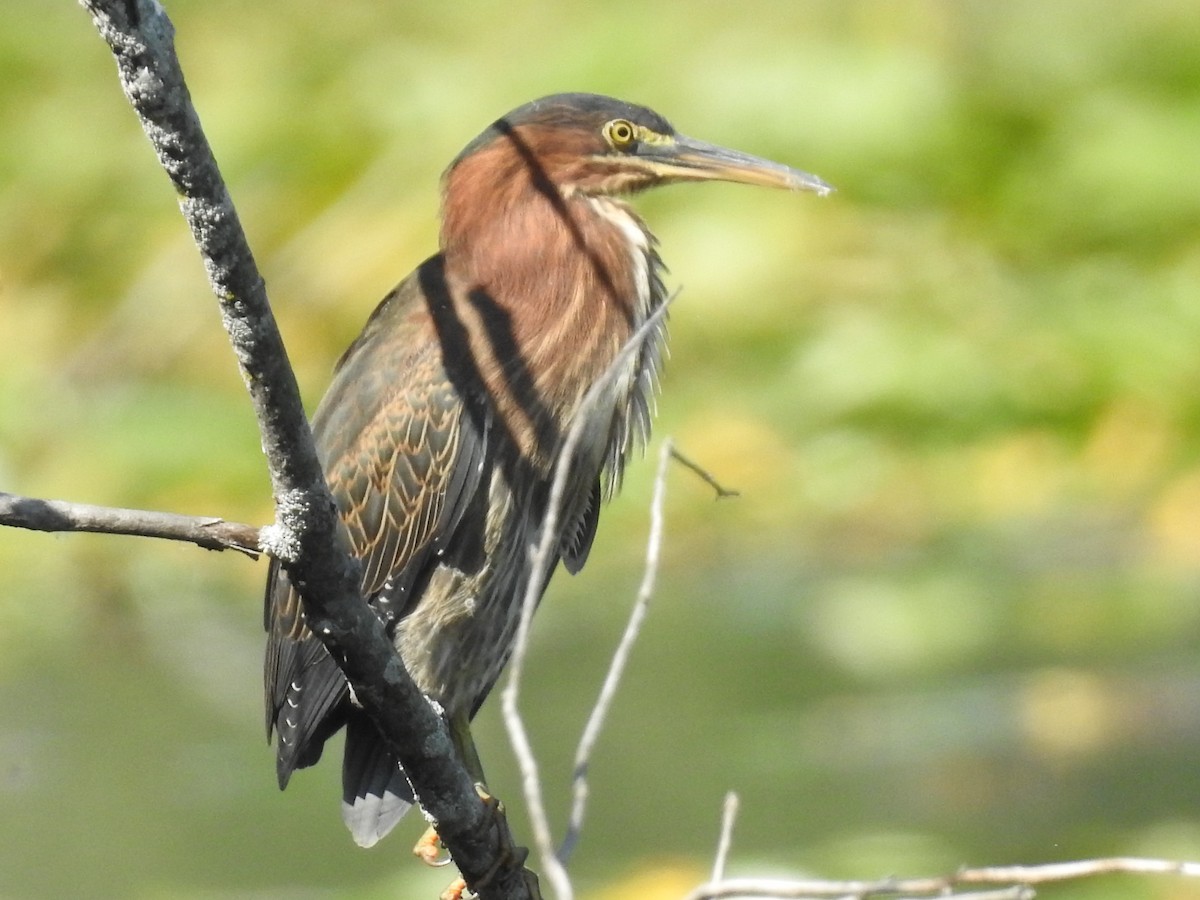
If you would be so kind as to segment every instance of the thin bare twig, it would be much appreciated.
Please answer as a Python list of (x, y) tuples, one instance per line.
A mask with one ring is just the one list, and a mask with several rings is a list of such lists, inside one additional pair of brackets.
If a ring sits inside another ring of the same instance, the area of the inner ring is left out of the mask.
[(725, 796), (722, 813), (721, 828), (710, 881), (717, 883), (722, 881), (732, 842), (732, 834), (739, 807), (739, 798), (737, 793), (730, 791)]
[(519, 710), (520, 685), (528, 649), (530, 625), (557, 545), (559, 524), (567, 480), (576, 449), (587, 423), (587, 414), (627, 358), (636, 351), (660, 324), (676, 295), (672, 295), (631, 335), (602, 376), (592, 385), (579, 404), (559, 452), (539, 541), (530, 550), (530, 571), (509, 666), (508, 680), (501, 694), (502, 717), (521, 773), (524, 795), (543, 874), (553, 886), (559, 900), (573, 900), (573, 888), (565, 868), (555, 853), (535, 756)]
[(215, 517), (195, 517), (170, 513), (100, 506), (63, 501), (38, 499), (0, 492), (0, 525), (44, 532), (86, 532), (148, 537), (192, 543), (209, 550), (235, 550), (256, 559), (260, 554), (260, 528)]
[(634, 645), (641, 630), (654, 589), (659, 565), (664, 525), (664, 505), (668, 463), (674, 448), (673, 442), (667, 437), (661, 446), (650, 509), (650, 531), (647, 541), (643, 578), (627, 624), (612, 659), (598, 698), (591, 711), (577, 749), (573, 771), (573, 802), (566, 832), (557, 854), (560, 861), (566, 865), (581, 834), (589, 789), (587, 775), (591, 754), (602, 729)]
[(875, 882), (795, 881), (764, 879), (729, 879), (724, 881), (702, 885), (686, 896), (685, 900), (1031, 900), (1036, 895), (1032, 888), (1021, 885), (1010, 885), (999, 889), (956, 891), (947, 886), (935, 891), (907, 892), (899, 881), (883, 880)]
[(1150, 858), (1128, 857), (1111, 857), (1087, 860), (1081, 860), (1026, 866), (979, 867), (963, 869), (954, 876), (956, 883), (987, 883), (1016, 882), (1030, 885), (1117, 873), (1130, 874), (1170, 874), (1193, 878), (1200, 878), (1200, 862), (1176, 861)]
[(673, 447), (672, 455), (675, 460), (690, 470), (716, 491), (716, 500), (741, 496), (739, 491), (726, 488), (708, 471)]
[[(1128, 874), (1166, 874), (1200, 879), (1200, 863), (1128, 857), (1117, 857), (1026, 866), (965, 868), (947, 876), (867, 881), (748, 879), (717, 880), (698, 886), (684, 900), (728, 900), (732, 898), (756, 898), (762, 900), (917, 900), (1027, 900), (1035, 896), (1034, 885), (1066, 881), (1117, 873)], [(973, 889), (979, 885), (996, 885), (995, 890), (981, 891)]]

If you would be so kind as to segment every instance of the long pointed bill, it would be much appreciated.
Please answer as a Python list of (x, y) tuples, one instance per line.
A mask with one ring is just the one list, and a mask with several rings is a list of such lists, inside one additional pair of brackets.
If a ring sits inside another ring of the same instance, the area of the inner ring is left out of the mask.
[(812, 191), (823, 197), (835, 189), (814, 175), (756, 156), (676, 134), (672, 141), (659, 144), (642, 144), (638, 150), (638, 158), (647, 163), (663, 180), (676, 181), (717, 180), (793, 190)]

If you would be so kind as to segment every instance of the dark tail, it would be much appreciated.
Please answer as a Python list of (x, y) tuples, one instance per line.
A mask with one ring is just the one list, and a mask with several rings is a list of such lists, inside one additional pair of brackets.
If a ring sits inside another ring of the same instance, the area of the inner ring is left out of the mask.
[(357, 844), (364, 847), (371, 847), (395, 826), (415, 802), (412, 790), (399, 764), (387, 749), (372, 722), (363, 713), (351, 713), (347, 720), (343, 772), (343, 792), (342, 817)]

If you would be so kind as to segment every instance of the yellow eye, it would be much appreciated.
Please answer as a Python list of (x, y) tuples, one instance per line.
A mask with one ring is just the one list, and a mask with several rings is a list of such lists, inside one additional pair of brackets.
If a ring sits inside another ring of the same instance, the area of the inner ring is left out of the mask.
[(625, 149), (635, 141), (636, 133), (634, 125), (625, 119), (616, 119), (607, 123), (604, 130), (607, 138), (615, 149)]

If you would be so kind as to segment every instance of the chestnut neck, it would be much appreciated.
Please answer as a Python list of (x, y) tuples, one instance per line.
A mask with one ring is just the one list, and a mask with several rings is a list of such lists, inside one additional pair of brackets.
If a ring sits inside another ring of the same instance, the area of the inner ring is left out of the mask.
[[(456, 312), (466, 326), (482, 379), (513, 434), (537, 434), (548, 423), (559, 436), (585, 391), (605, 373), (622, 346), (660, 298), (651, 298), (652, 285), (658, 284), (653, 242), (640, 219), (620, 200), (557, 189), (548, 174), (569, 163), (549, 157), (541, 168), (521, 152), (521, 144), (499, 140), (458, 161), (445, 177), (441, 239), (446, 275)], [(525, 451), (554, 452), (541, 438), (519, 441)]]

